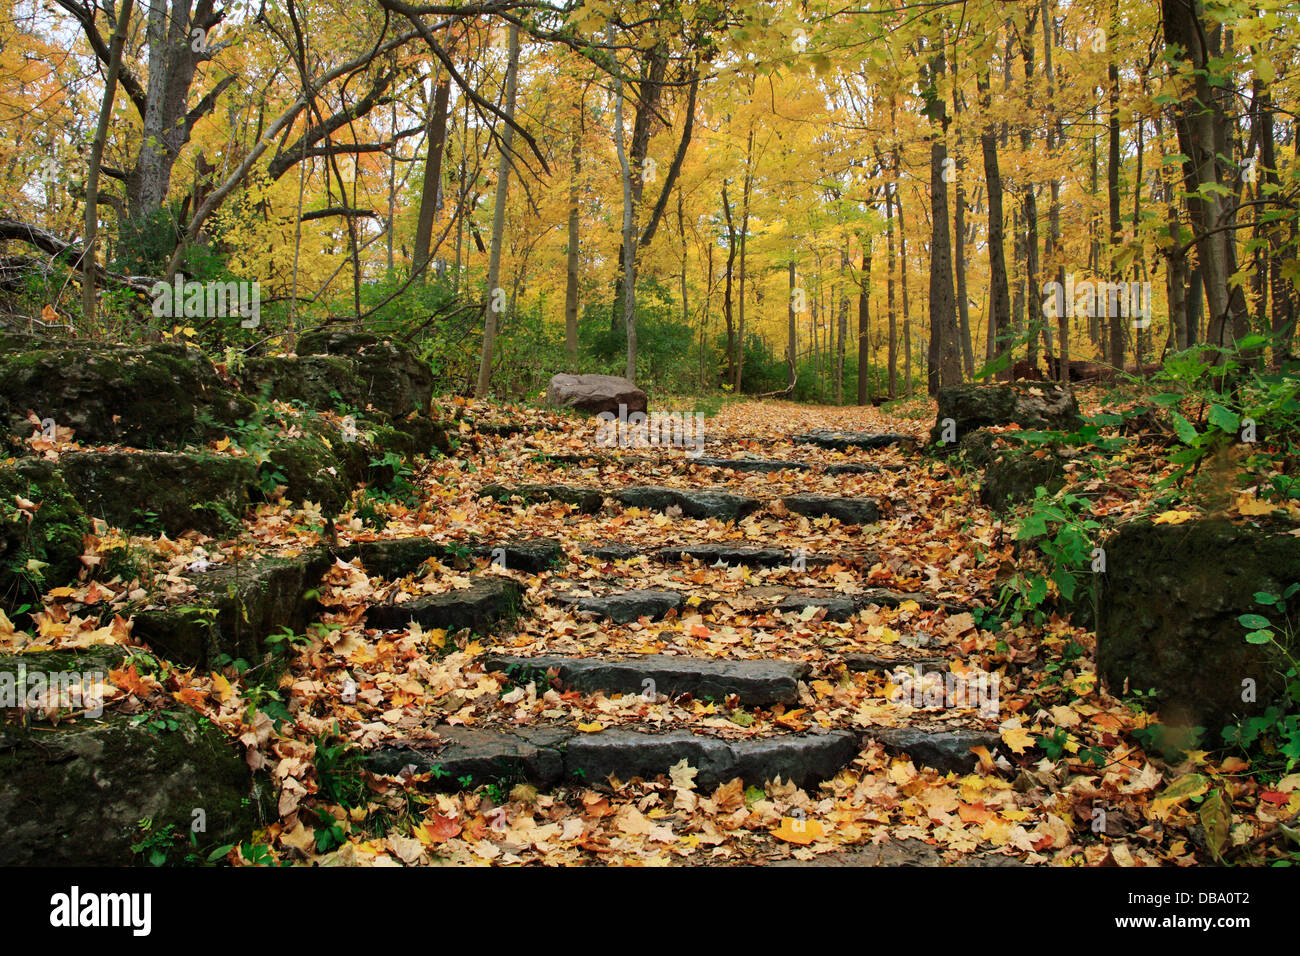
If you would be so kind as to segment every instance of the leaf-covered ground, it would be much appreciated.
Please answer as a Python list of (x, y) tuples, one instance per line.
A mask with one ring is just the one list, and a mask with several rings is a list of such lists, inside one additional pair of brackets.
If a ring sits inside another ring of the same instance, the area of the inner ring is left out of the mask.
[[(292, 555), (319, 544), (415, 536), (466, 545), (541, 537), (560, 540), (566, 558), (551, 570), (531, 575), (469, 557), (429, 562), (400, 581), (374, 576), (359, 562), (336, 561), (321, 588), (323, 625), (292, 644), (279, 672), (271, 663), (204, 674), (133, 662), (111, 674), (110, 701), (128, 711), (187, 706), (204, 714), (243, 743), (250, 766), (270, 772), (279, 816), (228, 855), (229, 861), (391, 865), (490, 863), (708, 865), (847, 859), (845, 855), (888, 844), (892, 860), (1075, 865), (1188, 865), (1211, 860), (1203, 830), (1221, 824), (1193, 802), (1213, 786), (1225, 786), (1228, 857), (1246, 858), (1258, 837), (1300, 810), (1300, 774), (1263, 790), (1247, 774), (1244, 760), (1193, 752), (1172, 765), (1144, 752), (1133, 732), (1152, 721), (1137, 702), (1122, 702), (1100, 687), (1092, 665), (1095, 635), (1054, 614), (1040, 624), (1010, 624), (998, 608), (1005, 583), (1035, 560), (1017, 544), (1015, 518), (1002, 519), (978, 504), (977, 474), (928, 456), (907, 442), (869, 451), (835, 452), (791, 441), (806, 430), (900, 431), (924, 443), (933, 408), (920, 400), (891, 416), (873, 408), (816, 408), (775, 402), (727, 404), (707, 425), (707, 456), (807, 461), (809, 470), (753, 473), (699, 467), (681, 449), (597, 449), (594, 422), (526, 408), (460, 403), (457, 454), (425, 463), (412, 478), (411, 498), (373, 499), (329, 525), (317, 508), (264, 505), (237, 540), (130, 538), (106, 528), (88, 541), (84, 562), (98, 572), (85, 586), (51, 590), (30, 634), (0, 618), (0, 643), (24, 649), (131, 642), (131, 620), (112, 610), (152, 594), (184, 599), (188, 572), (264, 554)], [(376, 777), (355, 770), (345, 748), (370, 748), (392, 739), (430, 740), (435, 724), (481, 728), (553, 725), (589, 734), (615, 727), (678, 729), (737, 740), (814, 728), (961, 727), (993, 732), (1001, 745), (977, 750), (977, 770), (942, 774), (871, 743), (835, 778), (808, 790), (775, 780), (761, 790), (735, 781), (702, 793), (687, 761), (657, 780), (593, 780), (540, 793), (528, 785), (438, 794), (426, 776)], [(542, 675), (524, 684), (484, 670), (479, 657), (489, 649), (524, 655), (674, 654), (705, 658), (794, 660), (811, 665), (796, 706), (744, 707), (735, 701), (567, 691)], [(765, 507), (736, 524), (622, 507), (610, 501), (590, 516), (558, 502), (497, 502), (477, 493), (493, 484), (562, 483), (612, 491), (638, 485), (724, 489), (764, 500)], [(467, 586), (475, 576), (512, 576), (527, 593), (519, 617), (489, 635), (367, 628), (368, 608)], [(997, 716), (969, 707), (912, 707), (886, 673), (849, 671), (843, 657), (854, 652), (892, 658), (941, 657), (954, 674), (997, 673)], [(1150, 488), (1163, 466), (1156, 435), (1120, 450), (1080, 490), (1098, 520), (1156, 511)], [(646, 552), (677, 543), (720, 542), (793, 549), (827, 557), (800, 567), (750, 568), (587, 556), (583, 547), (617, 542)], [(616, 587), (677, 589), (691, 596), (680, 613), (622, 624), (588, 618), (559, 599)], [(921, 595), (947, 607), (926, 611), (915, 601), (867, 606), (847, 621), (832, 621), (816, 608), (782, 615), (764, 598), (774, 587), (851, 594), (875, 587)], [(879, 523), (859, 528), (788, 513), (776, 498), (810, 492), (879, 499)], [(877, 466), (861, 474), (828, 474), (823, 466), (847, 462)], [(589, 463), (557, 463), (556, 456), (592, 456)], [(57, 439), (36, 450), (58, 455)]]

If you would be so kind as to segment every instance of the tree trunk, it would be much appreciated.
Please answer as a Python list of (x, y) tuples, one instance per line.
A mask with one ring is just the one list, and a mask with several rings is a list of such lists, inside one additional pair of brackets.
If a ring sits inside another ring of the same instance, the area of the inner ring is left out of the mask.
[(421, 281), (427, 281), (427, 266), (431, 253), (433, 226), (437, 211), (441, 205), (442, 164), (446, 140), (450, 84), (450, 80), (445, 78), (437, 85), (428, 120), (428, 139), (425, 170), (413, 247), (412, 273), (421, 275)]
[[(510, 158), (514, 137), (514, 129), (510, 122), (503, 122), (501, 153), (496, 187), (492, 234), (486, 288), (487, 294), (484, 312), (484, 336), (475, 395), (480, 400), (486, 398), (490, 382), (497, 325), (497, 311), (500, 305), (498, 287), (511, 162)], [(520, 51), (519, 28), (516, 23), (510, 26), (504, 114), (506, 119), (513, 119), (517, 88), (517, 76)]]
[[(1248, 328), (1248, 308), (1241, 289), (1230, 284), (1236, 269), (1235, 237), (1231, 228), (1233, 211), (1221, 193), (1230, 175), (1224, 164), (1231, 162), (1229, 142), (1230, 130), (1223, 99), (1232, 92), (1211, 84), (1212, 62), (1220, 56), (1221, 24), (1206, 25), (1202, 0), (1161, 0), (1164, 37), (1172, 55), (1191, 75), (1191, 86), (1175, 112), (1180, 152), (1188, 158), (1185, 167), (1188, 210), (1195, 236), (1199, 268), (1193, 278), (1193, 286), (1202, 281), (1209, 311), (1204, 341), (1217, 346), (1228, 346)], [(1192, 324), (1189, 313), (1189, 339)]]
[(570, 185), (567, 230), (565, 314), (565, 342), (567, 358), (572, 365), (578, 360), (579, 265), (580, 187), (579, 179), (581, 172), (581, 132), (575, 132), (571, 150), (571, 167), (572, 179)]
[[(992, 319), (990, 333), (995, 343), (995, 359), (1006, 361), (1006, 367), (998, 376), (1005, 380), (1010, 378), (1010, 362), (1006, 360), (1010, 334), (1011, 311), (1004, 245), (1003, 189), (998, 162), (996, 132), (992, 123), (986, 123), (981, 132), (981, 144), (989, 206), (988, 219), (988, 236), (990, 271), (990, 291)], [(977, 80), (984, 105), (988, 106), (989, 86), (986, 74)]]
[(888, 182), (885, 187), (886, 206), (888, 271), (887, 276), (888, 343), (887, 361), (888, 365), (888, 394), (890, 399), (897, 398), (897, 323), (895, 293), (895, 256), (893, 202), (893, 187)]
[(787, 352), (788, 366), (788, 389), (792, 396), (797, 376), (797, 337), (795, 304), (796, 272), (795, 262), (791, 260), (788, 265), (789, 300), (788, 305), (788, 348)]
[(84, 224), (85, 237), (82, 258), (83, 273), (82, 284), (83, 322), (88, 331), (94, 324), (96, 313), (96, 250), (98, 215), (98, 187), (102, 160), (116, 92), (117, 83), (134, 0), (123, 0), (110, 44), (109, 64), (99, 115), (87, 168), (85, 217)]
[(859, 298), (857, 402), (860, 406), (869, 404), (870, 399), (869, 374), (870, 343), (869, 338), (870, 326), (869, 309), (871, 265), (871, 237), (868, 233), (864, 238), (864, 246), (862, 254), (862, 277)]

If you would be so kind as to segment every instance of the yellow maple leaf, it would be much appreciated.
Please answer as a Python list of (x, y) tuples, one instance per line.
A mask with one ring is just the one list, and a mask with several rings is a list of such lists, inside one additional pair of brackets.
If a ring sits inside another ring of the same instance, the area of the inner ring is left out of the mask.
[(825, 836), (825, 830), (820, 822), (813, 820), (805, 820), (788, 817), (783, 817), (779, 826), (771, 831), (775, 837), (786, 842), (802, 845), (807, 845)]
[(1034, 745), (1035, 737), (1019, 725), (1005, 728), (1001, 731), (1001, 740), (1016, 754), (1022, 754), (1027, 747)]
[(587, 723), (578, 722), (577, 729), (584, 733), (592, 733), (604, 730), (604, 724), (598, 721)]
[(1199, 516), (1196, 512), (1176, 510), (1170, 510), (1162, 513), (1153, 519), (1153, 524), (1170, 524), (1175, 525), (1183, 523)]
[(1261, 501), (1252, 495), (1242, 494), (1236, 498), (1236, 509), (1242, 516), (1258, 516), (1270, 514), (1278, 507), (1270, 503)]

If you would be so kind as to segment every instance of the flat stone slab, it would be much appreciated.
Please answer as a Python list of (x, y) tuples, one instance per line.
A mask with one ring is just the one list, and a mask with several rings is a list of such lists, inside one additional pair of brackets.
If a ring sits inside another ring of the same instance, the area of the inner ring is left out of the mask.
[(897, 433), (859, 433), (826, 429), (818, 429), (795, 435), (792, 440), (798, 444), (810, 444), (831, 450), (846, 451), (851, 448), (875, 449), (910, 440), (909, 436)]
[(563, 555), (563, 548), (558, 540), (546, 538), (527, 539), (474, 545), (469, 551), (476, 557), (484, 557), (496, 562), (505, 570), (536, 574), (556, 566)]
[(560, 781), (565, 773), (561, 747), (570, 732), (553, 735), (550, 739), (530, 738), (523, 733), (461, 727), (439, 726), (436, 730), (443, 743), (431, 746), (408, 747), (402, 744), (379, 746), (362, 757), (365, 768), (376, 774), (397, 775), (410, 768), (416, 773), (432, 773), (431, 784), (435, 790), (456, 791), (504, 780), (523, 780), (539, 786), (550, 786)]
[(612, 592), (607, 594), (582, 597), (570, 594), (560, 594), (559, 601), (574, 607), (579, 611), (604, 617), (617, 624), (628, 623), (646, 617), (656, 621), (672, 611), (678, 609), (684, 604), (686, 597), (679, 591), (664, 589), (632, 589)]
[(718, 660), (666, 655), (645, 655), (623, 659), (583, 658), (555, 655), (532, 657), (491, 654), (483, 659), (488, 669), (520, 674), (555, 671), (567, 688), (584, 692), (603, 691), (627, 694), (654, 693), (676, 698), (686, 693), (697, 699), (723, 700), (734, 693), (745, 706), (769, 706), (777, 703), (794, 704), (798, 697), (798, 683), (809, 674), (809, 665), (800, 662), (773, 660)]
[(859, 474), (878, 473), (882, 470), (880, 466), (874, 465), (855, 463), (840, 463), (826, 466), (825, 473), (829, 475)]
[(657, 486), (636, 486), (615, 492), (613, 496), (626, 507), (634, 507), (663, 512), (671, 508), (679, 508), (682, 514), (695, 519), (715, 518), (727, 521), (738, 521), (761, 507), (761, 502), (756, 499), (719, 490), (702, 490), (680, 489)]
[(265, 639), (287, 628), (294, 633), (302, 633), (318, 611), (318, 600), (306, 596), (318, 586), (331, 561), (329, 554), (318, 548), (292, 558), (265, 557), (239, 564), (227, 563), (187, 574), (196, 591), (176, 603), (155, 607), (144, 604), (133, 607), (133, 637), (147, 643), (156, 654), (183, 666), (210, 668), (222, 654), (252, 662), (261, 661)]
[[(752, 567), (774, 567), (791, 564), (797, 557), (793, 551), (777, 548), (751, 547), (726, 544), (706, 543), (668, 546), (658, 549), (656, 556), (663, 561), (679, 561), (685, 558), (694, 559), (706, 564), (738, 565)], [(806, 561), (810, 564), (814, 563), (814, 555), (806, 555)]]
[(624, 728), (616, 728), (593, 734), (585, 734), (570, 739), (565, 754), (566, 777), (579, 776), (591, 783), (602, 782), (613, 776), (624, 782), (636, 776), (648, 780), (665, 773), (682, 759), (699, 771), (694, 783), (701, 792), (708, 792), (739, 775), (747, 784), (759, 785), (776, 777), (802, 785), (830, 778), (857, 755), (859, 747), (853, 734), (847, 731), (786, 735), (737, 741), (729, 741), (678, 731), (655, 734)]
[(919, 667), (922, 673), (941, 672), (947, 670), (947, 662), (940, 658), (886, 657), (868, 653), (849, 653), (842, 656), (848, 670), (856, 672), (874, 672), (891, 673), (900, 669), (909, 670)]
[(594, 557), (600, 560), (608, 561), (627, 560), (633, 559), (645, 553), (640, 549), (634, 546), (616, 542), (585, 546), (579, 550), (581, 554)]
[(733, 470), (738, 472), (761, 473), (771, 473), (789, 470), (794, 471), (807, 471), (810, 467), (809, 463), (795, 461), (754, 459), (724, 459), (708, 457), (698, 457), (687, 462), (691, 466), (695, 466)]
[(836, 519), (847, 525), (861, 525), (872, 524), (879, 520), (880, 514), (878, 501), (873, 498), (861, 498), (811, 494), (788, 495), (780, 499), (789, 512), (811, 517), (828, 517)]
[(890, 752), (907, 754), (916, 764), (932, 767), (938, 770), (965, 773), (973, 771), (978, 764), (978, 757), (970, 751), (972, 747), (985, 746), (992, 754), (1000, 742), (998, 733), (963, 729), (946, 729), (930, 730), (913, 727), (875, 727), (863, 733), (863, 745), (873, 739), (880, 742)]
[(413, 746), (397, 742), (378, 747), (363, 757), (365, 767), (376, 774), (399, 774), (407, 769), (434, 774), (429, 784), (436, 789), (455, 791), (494, 782), (528, 782), (546, 788), (562, 780), (600, 785), (612, 776), (624, 781), (637, 777), (649, 780), (664, 774), (683, 759), (698, 771), (694, 784), (699, 791), (708, 792), (738, 776), (747, 784), (761, 785), (776, 777), (804, 786), (830, 778), (850, 763), (860, 750), (855, 734), (842, 730), (730, 741), (677, 730), (656, 734), (621, 727), (585, 735), (558, 728), (510, 731), (439, 726), (435, 730), (444, 743)]
[(558, 501), (568, 505), (585, 514), (593, 514), (599, 511), (603, 505), (604, 495), (600, 490), (587, 487), (559, 484), (526, 484), (514, 487), (509, 487), (498, 484), (483, 486), (479, 493), (480, 497), (487, 497), (505, 503), (517, 499), (526, 504), (542, 501)]
[(142, 451), (137, 453), (78, 451), (62, 453), (59, 464), (65, 483), (89, 516), (103, 518), (111, 525), (151, 533), (165, 531), (174, 537), (190, 529), (216, 536), (235, 532), (249, 503), (249, 488), (255, 484), (257, 468), (251, 459), (203, 452)]
[(826, 609), (825, 619), (833, 621), (846, 621), (858, 612), (858, 606), (852, 596), (833, 594), (825, 595), (800, 593), (796, 592), (787, 596), (776, 605), (776, 610), (780, 613), (802, 613), (809, 607)]
[(422, 596), (399, 604), (382, 604), (371, 606), (366, 615), (366, 622), (371, 627), (388, 630), (404, 629), (415, 621), (423, 628), (440, 628), (453, 631), (469, 628), (476, 633), (487, 634), (498, 621), (511, 615), (519, 608), (522, 598), (522, 588), (513, 580), (497, 576), (477, 578), (467, 587), (447, 592)]
[(483, 544), (455, 545), (419, 537), (403, 537), (354, 543), (334, 550), (334, 555), (345, 561), (359, 560), (368, 573), (385, 578), (399, 578), (418, 570), (422, 564), (432, 558), (447, 561), (468, 555), (490, 559), (499, 559), (505, 569), (536, 573), (551, 567), (563, 556), (563, 548), (557, 540), (544, 538)]

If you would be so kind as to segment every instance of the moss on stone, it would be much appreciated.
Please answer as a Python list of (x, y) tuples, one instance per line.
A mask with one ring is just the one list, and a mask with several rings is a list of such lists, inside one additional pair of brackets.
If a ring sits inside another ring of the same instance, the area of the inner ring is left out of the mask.
[[(12, 607), (32, 600), (43, 588), (60, 585), (74, 579), (80, 567), (78, 558), (82, 551), (82, 537), (90, 530), (86, 514), (51, 461), (25, 459), (8, 466), (0, 466), (0, 606)], [(21, 497), (39, 506), (33, 513), (18, 508), (16, 497)]]

